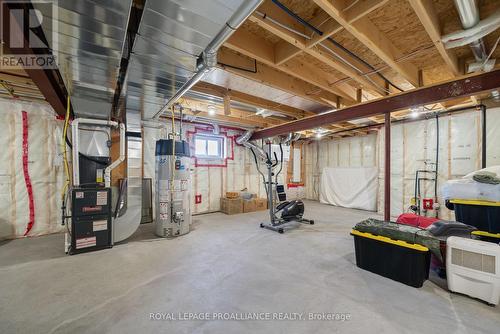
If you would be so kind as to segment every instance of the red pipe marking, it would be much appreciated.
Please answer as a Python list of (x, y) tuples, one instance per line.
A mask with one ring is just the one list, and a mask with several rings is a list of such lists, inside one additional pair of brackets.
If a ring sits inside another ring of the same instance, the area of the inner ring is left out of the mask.
[[(202, 164), (198, 163), (198, 158), (194, 157), (195, 161), (195, 167), (223, 167), (221, 168), (227, 167), (227, 160), (234, 160), (234, 151), (235, 139), (236, 135), (232, 136), (228, 136), (226, 131), (222, 131), (219, 133), (225, 137), (225, 138), (230, 140), (231, 146), (231, 156), (224, 158), (224, 164)], [(212, 128), (208, 126), (206, 127), (197, 127), (196, 125), (194, 131), (187, 131), (187, 137), (192, 138), (195, 134), (199, 133), (204, 134), (204, 130), (208, 132), (208, 134), (212, 134), (212, 132), (209, 132)], [(190, 149), (194, 151), (195, 148), (194, 145), (190, 145)], [(232, 128), (224, 127), (220, 127), (229, 130)]]
[(28, 166), (29, 149), (28, 140), (28, 116), (26, 111), (22, 111), (23, 138), (22, 149), (23, 150), (22, 154), (23, 168), (24, 178), (28, 195), (29, 201), (29, 221), (26, 229), (23, 236), (25, 236), (29, 233), (33, 226), (35, 222), (35, 216), (34, 199), (32, 185), (29, 173)]

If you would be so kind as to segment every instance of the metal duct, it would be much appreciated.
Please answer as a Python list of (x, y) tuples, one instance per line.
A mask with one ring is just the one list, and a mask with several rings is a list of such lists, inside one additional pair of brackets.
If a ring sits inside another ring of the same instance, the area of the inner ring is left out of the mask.
[[(463, 28), (466, 29), (472, 28), (478, 24), (480, 19), (479, 14), (479, 10), (477, 4), (475, 0), (454, 0), (454, 2), (461, 20)], [(473, 41), (469, 44), (471, 48), (475, 58), (477, 62), (483, 62), (487, 59), (487, 55), (483, 39), (482, 38)]]
[(181, 97), (197, 83), (202, 79), (204, 75), (217, 65), (217, 52), (220, 47), (237, 29), (255, 10), (264, 0), (245, 0), (233, 14), (223, 27), (198, 58), (197, 63), (197, 71), (166, 103), (155, 115), (155, 117), (159, 117), (164, 111), (168, 109)]
[(44, 29), (45, 36), (51, 36), (55, 33), (58, 37), (50, 40), (50, 46), (56, 58), (60, 72), (65, 84), (71, 95), (71, 103), (77, 116), (82, 117), (105, 119), (109, 118), (125, 39), (127, 23), (131, 8), (132, 0), (58, 0), (53, 2), (56, 7), (57, 16), (52, 17), (53, 13), (48, 6), (43, 6), (43, 2), (31, 1), (33, 5), (43, 16), (43, 20), (53, 21), (52, 31)]
[(128, 68), (128, 82), (134, 84), (134, 88), (143, 99), (143, 119), (153, 119), (160, 109), (180, 90), (198, 73), (198, 60), (223, 28), (243, 4), (256, 1), (234, 0), (205, 0), (201, 1), (157, 0), (146, 0), (137, 34), (135, 38)]
[(447, 49), (454, 48), (470, 44), (470, 43), (487, 35), (493, 32), (500, 27), (500, 8), (497, 11), (486, 18), (482, 20), (476, 25), (474, 27), (459, 31), (448, 34), (442, 37), (441, 39)]
[(132, 235), (137, 229), (141, 221), (142, 211), (142, 153), (143, 147), (141, 125), (141, 98), (132, 93), (127, 94), (126, 111), (125, 115), (126, 119), (127, 167), (126, 185), (124, 188), (123, 207), (113, 222), (113, 241), (118, 242), (126, 239)]
[(291, 143), (294, 135), (291, 131), (286, 138), (283, 143), (286, 145), (292, 144)]
[(248, 130), (241, 136), (237, 138), (236, 139), (236, 143), (240, 145), (242, 145), (248, 148), (253, 150), (261, 159), (265, 160), (266, 158), (266, 154), (264, 150), (260, 147), (253, 143), (249, 142), (249, 140), (253, 134), (254, 130)]

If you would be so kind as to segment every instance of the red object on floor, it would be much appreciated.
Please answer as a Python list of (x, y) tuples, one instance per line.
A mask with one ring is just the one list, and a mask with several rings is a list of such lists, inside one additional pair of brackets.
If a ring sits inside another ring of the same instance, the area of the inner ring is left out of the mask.
[(431, 217), (420, 216), (412, 213), (404, 213), (399, 216), (396, 222), (400, 224), (408, 225), (421, 228), (426, 228), (432, 224), (437, 221), (439, 221), (439, 219)]

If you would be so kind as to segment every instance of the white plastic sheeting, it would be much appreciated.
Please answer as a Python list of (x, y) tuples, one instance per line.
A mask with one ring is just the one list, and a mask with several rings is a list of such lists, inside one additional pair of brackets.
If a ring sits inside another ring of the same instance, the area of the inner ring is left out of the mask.
[[(415, 174), (416, 170), (433, 170), (436, 154), (436, 118), (396, 124), (391, 127), (391, 215), (396, 216), (408, 210), (411, 198), (414, 197)], [(305, 146), (306, 194), (309, 199), (319, 199), (321, 173), (324, 167), (352, 167), (361, 166), (378, 166), (379, 174), (378, 211), (382, 213), (384, 193), (384, 132), (382, 127), (376, 135), (317, 141), (312, 141)], [(459, 178), (480, 168), (481, 164), (481, 113), (473, 110), (439, 118), (439, 137), (440, 141), (439, 154), (438, 199), (442, 199), (441, 188), (447, 180)], [(500, 108), (488, 108), (487, 113), (487, 166), (500, 165)], [(421, 197), (434, 198), (434, 185), (432, 181), (421, 181)], [(439, 216), (445, 219), (453, 219), (454, 214), (441, 205)], [(363, 152), (360, 159), (358, 148), (360, 144)], [(433, 173), (425, 175), (433, 179)], [(427, 215), (435, 215), (430, 210)]]
[(33, 236), (63, 231), (60, 216), (60, 192), (63, 182), (63, 172), (60, 151), (60, 140), (63, 122), (56, 120), (51, 107), (45, 104), (15, 101), (6, 99), (0, 99), (0, 141), (3, 147), (0, 151), (0, 213), (0, 239), (22, 237), (29, 221), (29, 201), (23, 171), (22, 157), (23, 153), (22, 140), (23, 127), (22, 120), (22, 111), (26, 111), (28, 118), (28, 169), (32, 185), (35, 217), (33, 226), (28, 236)]
[(373, 211), (377, 210), (378, 174), (378, 169), (375, 167), (363, 167), (341, 168), (337, 167), (335, 168), (324, 168), (322, 172), (320, 191), (320, 202), (322, 203), (349, 208), (359, 209)]
[(373, 167), (377, 166), (376, 151), (377, 153), (377, 136), (374, 134), (361, 137), (356, 137), (332, 140), (311, 141), (305, 145), (304, 154), (305, 178), (306, 198), (318, 200), (320, 187), (321, 174), (324, 167)]
[(500, 165), (500, 116), (500, 108), (493, 109), (489, 109), (487, 112), (487, 142), (486, 146), (487, 150), (487, 166)]

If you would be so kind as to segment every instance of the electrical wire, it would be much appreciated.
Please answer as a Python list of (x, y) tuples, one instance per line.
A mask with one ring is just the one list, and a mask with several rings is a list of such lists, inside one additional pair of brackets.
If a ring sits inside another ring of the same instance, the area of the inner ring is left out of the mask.
[(257, 61), (258, 60), (254, 59), (254, 68), (252, 69), (250, 69), (242, 67), (229, 64), (221, 62), (218, 62), (218, 65), (225, 67), (226, 67), (239, 70), (242, 71), (252, 73), (257, 73)]
[[(312, 30), (319, 35), (322, 36), (323, 32), (308, 22), (303, 19), (279, 1), (277, 0), (272, 0), (273, 3), (284, 11), (290, 16), (303, 25), (308, 28)], [(353, 52), (349, 50), (336, 41), (332, 38), (328, 36), (327, 40), (362, 63), (369, 68), (374, 71), (377, 69)], [(390, 85), (402, 92), (403, 90), (397, 86), (379, 72), (374, 72), (380, 77), (384, 80)]]
[(363, 76), (375, 86), (387, 93), (392, 93), (388, 89), (382, 86), (381, 86), (373, 80), (360, 69), (348, 61), (346, 60), (340, 55), (333, 50), (328, 47), (324, 44), (323, 43), (319, 43), (322, 47), (347, 65), (349, 66), (359, 73), (359, 75)]
[(290, 27), (272, 18), (261, 12), (257, 11), (256, 10), (256, 14), (260, 15), (263, 19), (266, 19), (284, 29), (291, 32), (296, 34), (307, 39), (311, 39), (311, 37)]
[(67, 157), (67, 149), (65, 140), (67, 137), (67, 131), (69, 122), (70, 110), (70, 96), (68, 93), (67, 100), (67, 105), (65, 119), (62, 136), (61, 139), (61, 146), (63, 153), (63, 160), (65, 176), (65, 182), (63, 187), (61, 191), (61, 198), (64, 203), (64, 198), (67, 190), (69, 186), (70, 182), (69, 165)]

